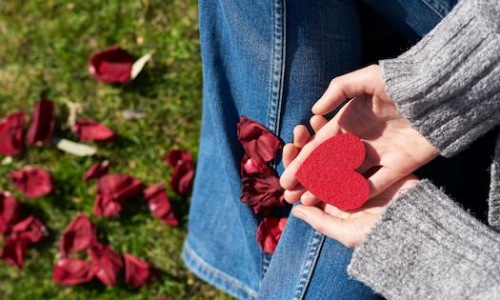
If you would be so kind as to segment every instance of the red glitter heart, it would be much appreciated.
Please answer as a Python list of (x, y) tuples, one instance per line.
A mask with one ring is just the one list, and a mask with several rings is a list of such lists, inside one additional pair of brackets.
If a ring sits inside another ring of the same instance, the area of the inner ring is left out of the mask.
[(350, 134), (338, 134), (322, 143), (308, 156), (299, 169), (296, 175), (297, 180), (302, 184), (302, 186), (314, 194), (317, 198), (342, 210), (351, 210), (359, 208), (368, 200), (369, 194), (369, 186), (367, 180), (360, 174), (355, 171), (361, 164), (365, 157), (365, 149), (363, 144), (359, 138)]

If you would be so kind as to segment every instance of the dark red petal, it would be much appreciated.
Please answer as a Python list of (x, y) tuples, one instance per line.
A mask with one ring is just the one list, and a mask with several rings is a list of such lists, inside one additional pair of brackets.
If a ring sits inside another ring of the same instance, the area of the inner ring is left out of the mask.
[(134, 61), (132, 57), (128, 52), (117, 46), (113, 46), (92, 55), (88, 63), (88, 67), (91, 74), (93, 76), (101, 82), (110, 83), (126, 83), (131, 80), (131, 72)]
[(179, 164), (186, 162), (193, 162), (192, 155), (190, 152), (177, 149), (172, 149), (164, 158), (165, 162), (171, 166), (174, 167)]
[(24, 258), (27, 242), (21, 239), (12, 237), (8, 237), (5, 242), (2, 254), (0, 257), (0, 259), (8, 263), (17, 266), (20, 270), (24, 263)]
[(278, 218), (267, 217), (269, 218), (264, 218), (262, 222), (260, 223), (256, 234), (258, 242), (263, 251), (268, 254), (273, 254), (275, 250), (284, 229), (287, 219), (285, 218), (280, 219)]
[(140, 181), (128, 175), (124, 174), (109, 174), (102, 177), (98, 180), (97, 185), (98, 193), (111, 199), (115, 201), (122, 202), (130, 199), (140, 194), (144, 186)]
[(96, 234), (96, 230), (94, 225), (85, 214), (82, 213), (77, 215), (67, 227), (64, 232), (61, 238), (60, 243), (60, 248), (62, 255), (66, 255), (70, 253), (85, 250), (97, 241)]
[(241, 202), (245, 203), (251, 206), (251, 207), (255, 213), (260, 213), (265, 215), (269, 215), (273, 209), (273, 208), (282, 206), (285, 204), (284, 197), (284, 190), (280, 187), (279, 178), (275, 175), (270, 175), (259, 173), (255, 174), (247, 175), (242, 178), (242, 190), (240, 198)]
[(171, 182), (171, 186), (173, 190), (181, 196), (184, 197), (188, 197), (191, 191), (195, 172), (194, 167), (192, 156), (190, 152), (174, 149), (169, 154), (164, 157), (165, 162), (173, 168), (173, 172)]
[(110, 129), (104, 125), (95, 121), (91, 120), (81, 119), (77, 120), (72, 128), (73, 132), (78, 136), (80, 140), (85, 141), (108, 142), (113, 142), (116, 138), (115, 133)]
[(153, 274), (151, 266), (146, 262), (137, 258), (137, 257), (131, 255), (127, 253), (124, 254), (125, 268), (125, 282), (129, 285), (133, 287), (139, 287), (148, 282), (152, 279)]
[(93, 210), (93, 214), (96, 216), (109, 217), (115, 217), (119, 215), (121, 211), (121, 203), (113, 200), (110, 196), (104, 195), (97, 193), (95, 199)]
[(168, 198), (165, 187), (161, 184), (156, 184), (144, 190), (144, 199), (148, 202), (148, 206), (152, 214), (156, 217), (161, 220), (166, 224), (172, 226), (177, 226), (179, 223), (172, 206)]
[(96, 163), (89, 168), (84, 175), (83, 179), (84, 183), (92, 179), (96, 179), (102, 177), (102, 176), (107, 174), (109, 170), (109, 161), (105, 160), (106, 161)]
[(275, 173), (267, 164), (267, 163), (262, 160), (258, 159), (254, 159), (245, 154), (241, 162), (241, 176), (244, 177), (248, 175), (255, 175), (261, 173), (261, 174), (274, 175)]
[(13, 195), (8, 192), (0, 192), (0, 233), (6, 233), (17, 219), (19, 215), (19, 210), (20, 212), (19, 206)]
[(38, 168), (30, 168), (16, 171), (12, 171), (9, 175), (9, 177), (15, 187), (22, 193), (27, 197), (34, 198), (42, 197), (47, 195), (52, 192), (53, 188), (52, 178), (48, 172), (42, 169)]
[(95, 276), (102, 282), (109, 287), (116, 284), (118, 274), (123, 267), (123, 263), (121, 258), (119, 254), (112, 250), (109, 246), (96, 243), (87, 250), (87, 252), (91, 259), (92, 264), (96, 269)]
[(38, 143), (47, 143), (52, 136), (53, 131), (55, 123), (55, 114), (54, 103), (49, 100), (42, 99), (37, 103), (33, 112), (31, 123), (26, 135), (26, 145), (34, 145)]
[(268, 162), (274, 158), (281, 144), (280, 140), (272, 133), (261, 124), (242, 115), (239, 122), (237, 125), (238, 138), (242, 145), (247, 155), (254, 159), (261, 160)]
[(4, 118), (0, 123), (0, 154), (8, 156), (16, 156), (22, 153), (24, 148), (23, 133), (25, 121), (25, 115), (21, 112), (16, 112), (18, 113), (13, 113)]
[(9, 235), (17, 239), (20, 239), (24, 241), (28, 244), (33, 244), (39, 242), (46, 235), (47, 231), (44, 225), (40, 220), (33, 216), (30, 216), (25, 219), (12, 226), (11, 234)]
[(95, 269), (90, 264), (85, 261), (79, 259), (65, 258), (61, 258), (55, 265), (53, 271), (53, 280), (57, 283), (63, 285), (73, 285), (87, 282), (91, 281), (95, 274)]

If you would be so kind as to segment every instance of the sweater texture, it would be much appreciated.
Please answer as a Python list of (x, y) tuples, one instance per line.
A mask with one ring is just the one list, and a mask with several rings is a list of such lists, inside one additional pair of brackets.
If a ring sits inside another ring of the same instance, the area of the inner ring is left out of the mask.
[[(500, 299), (500, 135), (491, 165), (491, 176), (489, 197), (488, 226), (479, 222), (430, 181), (425, 180), (393, 201), (362, 245), (356, 248), (348, 270), (349, 274), (368, 285), (388, 299)], [(462, 0), (442, 22), (416, 45), (398, 58), (381, 61), (387, 91), (402, 113), (425, 138), (439, 149), (441, 155), (449, 157), (461, 152), (477, 139), (500, 123), (500, 0)]]

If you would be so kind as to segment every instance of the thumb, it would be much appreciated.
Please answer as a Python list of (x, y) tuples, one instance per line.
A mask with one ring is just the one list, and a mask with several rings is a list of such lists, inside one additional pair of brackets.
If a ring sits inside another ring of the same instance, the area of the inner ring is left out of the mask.
[(346, 100), (364, 94), (372, 94), (380, 84), (384, 85), (380, 66), (376, 65), (372, 65), (362, 69), (334, 78), (330, 83), (328, 88), (319, 100), (312, 106), (312, 112), (317, 115), (324, 115), (336, 109)]

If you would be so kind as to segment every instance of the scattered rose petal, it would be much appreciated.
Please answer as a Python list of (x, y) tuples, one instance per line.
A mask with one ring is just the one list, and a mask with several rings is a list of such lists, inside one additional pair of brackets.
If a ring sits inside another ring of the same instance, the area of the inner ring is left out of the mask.
[(130, 75), (131, 75), (131, 80), (136, 78), (137, 76), (142, 70), (146, 64), (151, 58), (154, 53), (154, 51), (150, 51), (141, 57), (136, 61), (133, 63)]
[(43, 144), (48, 142), (52, 136), (53, 131), (55, 123), (55, 112), (54, 103), (49, 100), (41, 99), (36, 105), (34, 109), (30, 125), (26, 135), (26, 144), (28, 145)]
[(84, 175), (83, 180), (85, 182), (90, 181), (88, 180), (99, 178), (108, 173), (109, 169), (109, 161), (105, 160), (106, 161), (96, 163), (89, 168)]
[(95, 274), (97, 269), (90, 264), (85, 261), (79, 259), (65, 258), (61, 258), (55, 265), (53, 271), (53, 280), (57, 283), (63, 285), (73, 285), (87, 282), (91, 281)]
[(88, 249), (89, 247), (97, 241), (96, 234), (96, 230), (94, 225), (85, 214), (81, 213), (76, 216), (66, 228), (61, 238), (60, 243), (60, 250), (63, 256), (64, 256), (70, 253)]
[(284, 190), (281, 188), (278, 176), (259, 173), (242, 177), (242, 190), (240, 198), (241, 202), (249, 204), (255, 213), (261, 213), (268, 216), (274, 208), (284, 205)]
[(21, 112), (16, 112), (18, 113), (13, 113), (4, 118), (0, 123), (0, 154), (11, 156), (16, 156), (22, 153), (24, 148), (23, 133), (25, 121), (25, 115)]
[(82, 144), (67, 140), (68, 139), (57, 139), (55, 142), (56, 147), (61, 150), (67, 153), (82, 157), (85, 156), (92, 156), (96, 154), (97, 150), (95, 147), (90, 146)]
[(168, 198), (165, 187), (161, 184), (156, 184), (144, 190), (144, 199), (148, 202), (148, 206), (152, 214), (157, 218), (161, 220), (166, 224), (170, 226), (177, 226), (179, 223), (172, 206)]
[(286, 218), (279, 219), (277, 218), (269, 217), (264, 219), (259, 225), (257, 232), (257, 240), (260, 246), (265, 253), (269, 254), (273, 254), (286, 224), (287, 220)]
[(46, 230), (41, 221), (34, 217), (30, 216), (24, 220), (12, 226), (9, 234), (7, 235), (2, 254), (0, 258), (8, 263), (17, 266), (20, 270), (24, 263), (24, 257), (27, 245), (39, 242), (46, 234)]
[(246, 117), (242, 116), (237, 126), (238, 138), (242, 145), (247, 155), (253, 159), (260, 160), (267, 162), (271, 161), (276, 155), (281, 143), (279, 139), (262, 125), (261, 124)]
[(52, 192), (53, 188), (52, 178), (48, 172), (42, 169), (38, 168), (29, 168), (16, 171), (12, 171), (9, 175), (9, 177), (15, 187), (22, 193), (27, 197), (34, 198), (42, 197), (47, 195)]
[(12, 265), (17, 266), (20, 270), (23, 266), (24, 262), (24, 258), (27, 242), (17, 238), (11, 237), (7, 237), (6, 239), (0, 259)]
[(122, 260), (119, 254), (112, 250), (109, 246), (96, 243), (87, 250), (92, 262), (92, 266), (96, 268), (95, 276), (103, 283), (107, 286), (113, 286), (116, 282), (118, 273), (119, 273), (123, 266)]
[(97, 183), (97, 193), (94, 205), (94, 209), (93, 212), (96, 216), (111, 217), (117, 216), (121, 210), (121, 204), (125, 201), (137, 196), (143, 190), (143, 184), (138, 180), (128, 175), (122, 174), (109, 174), (100, 178)]
[(19, 206), (13, 195), (8, 192), (0, 192), (0, 233), (4, 233), (8, 231), (19, 215)]
[(173, 173), (172, 177), (171, 182), (172, 189), (182, 197), (187, 197), (191, 191), (194, 177), (194, 165), (191, 153), (187, 151), (177, 150), (172, 150), (164, 159), (173, 169)]
[(152, 279), (153, 274), (151, 266), (146, 262), (138, 258), (127, 253), (124, 254), (125, 268), (125, 282), (129, 285), (133, 287), (139, 287), (148, 282)]
[(109, 83), (118, 83), (123, 84), (128, 82), (132, 79), (131, 76), (132, 68), (134, 60), (128, 52), (117, 46), (112, 46), (92, 55), (88, 63), (89, 71), (93, 77), (102, 82)]
[(138, 180), (128, 175), (124, 174), (109, 174), (102, 177), (98, 180), (97, 187), (100, 194), (108, 196), (117, 201), (122, 202), (136, 196), (140, 193), (143, 188), (143, 184)]
[(111, 197), (98, 194), (97, 194), (95, 198), (93, 210), (93, 214), (96, 216), (109, 217), (115, 217), (119, 215), (121, 211), (121, 203), (114, 201)]
[(109, 128), (102, 124), (92, 120), (78, 119), (72, 128), (73, 132), (83, 141), (109, 142), (113, 142), (116, 138), (115, 133)]
[(43, 224), (40, 220), (33, 216), (30, 216), (25, 219), (12, 226), (11, 232), (9, 236), (15, 239), (23, 240), (27, 244), (34, 244), (39, 242), (46, 235), (47, 231)]

